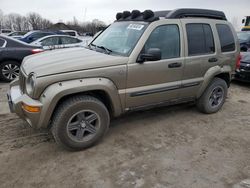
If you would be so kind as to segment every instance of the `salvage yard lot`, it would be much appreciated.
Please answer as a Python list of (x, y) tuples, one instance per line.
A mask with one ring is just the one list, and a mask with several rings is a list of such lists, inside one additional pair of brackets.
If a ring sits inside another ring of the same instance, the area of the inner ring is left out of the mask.
[(250, 85), (235, 82), (230, 88), (227, 100), (221, 111), (215, 114), (207, 115), (199, 113), (193, 105), (187, 104), (169, 107), (164, 107), (147, 111), (128, 114), (112, 121), (110, 130), (102, 141), (96, 146), (81, 152), (68, 152), (59, 148), (55, 143), (51, 135), (45, 130), (34, 130), (21, 120), (14, 114), (7, 113), (6, 95), (8, 84), (0, 83), (0, 164), (0, 187), (105, 187), (109, 188), (116, 187), (153, 187), (157, 188), (168, 187), (188, 188), (193, 187), (231, 187), (243, 180), (250, 179)]

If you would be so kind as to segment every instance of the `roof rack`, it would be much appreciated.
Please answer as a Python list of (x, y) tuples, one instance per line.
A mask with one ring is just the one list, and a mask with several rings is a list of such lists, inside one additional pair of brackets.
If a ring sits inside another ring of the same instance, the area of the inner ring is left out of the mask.
[(152, 22), (158, 20), (162, 17), (168, 19), (178, 19), (190, 17), (196, 17), (214, 19), (223, 20), (227, 20), (226, 16), (225, 16), (224, 12), (220, 11), (204, 9), (190, 9), (186, 8), (188, 9), (178, 9), (170, 11), (169, 10), (163, 11), (158, 11), (154, 12), (151, 10), (146, 10), (143, 12), (138, 11), (140, 10), (133, 10), (132, 12), (126, 11), (122, 13), (117, 13), (116, 18), (117, 21), (141, 21)]
[(224, 12), (220, 11), (204, 9), (177, 9), (170, 12), (166, 15), (166, 18), (170, 19), (173, 18), (177, 18), (194, 17), (199, 17), (215, 19), (223, 20), (227, 20), (226, 16), (225, 16)]

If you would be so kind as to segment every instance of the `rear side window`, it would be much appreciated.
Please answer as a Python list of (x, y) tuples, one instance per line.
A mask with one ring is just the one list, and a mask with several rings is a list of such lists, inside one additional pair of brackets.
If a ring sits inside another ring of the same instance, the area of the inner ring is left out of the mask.
[(72, 44), (82, 42), (76, 38), (66, 37), (61, 37), (61, 44)]
[(191, 56), (197, 55), (210, 54), (215, 52), (214, 40), (212, 31), (210, 25), (208, 24), (192, 23), (194, 24), (187, 24), (186, 26), (188, 45), (188, 55)]
[(235, 49), (235, 43), (233, 34), (229, 26), (224, 24), (217, 24), (216, 26), (218, 33), (221, 46), (221, 51), (223, 52), (227, 52), (234, 51)]
[(59, 45), (59, 37), (51, 37), (47, 38), (43, 40), (42, 41), (42, 46), (50, 46)]

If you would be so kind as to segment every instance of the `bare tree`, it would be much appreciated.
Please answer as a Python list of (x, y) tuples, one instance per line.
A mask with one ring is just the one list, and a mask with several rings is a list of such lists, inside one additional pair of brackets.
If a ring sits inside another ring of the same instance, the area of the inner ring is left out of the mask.
[(27, 19), (33, 30), (37, 30), (44, 29), (48, 28), (51, 24), (52, 26), (52, 24), (49, 20), (42, 18), (39, 14), (35, 13), (29, 13), (27, 17)]
[(41, 17), (39, 14), (35, 13), (29, 13), (27, 17), (27, 20), (31, 26), (33, 30), (38, 30), (39, 28), (39, 23), (40, 23), (42, 18)]
[[(9, 29), (21, 31), (26, 30), (41, 30), (49, 28), (52, 26), (52, 22), (49, 20), (44, 18), (40, 15), (36, 13), (32, 12), (27, 15), (28, 16), (23, 16), (15, 13), (7, 14), (9, 15), (4, 15), (0, 8), (0, 28), (4, 28)], [(75, 17), (73, 17), (73, 21), (67, 22), (67, 24), (70, 28), (79, 32), (79, 33), (90, 32), (94, 34), (106, 27), (105, 23), (97, 19), (95, 19), (91, 22), (82, 22), (78, 21)]]
[(0, 29), (4, 28), (3, 27), (3, 26), (4, 22), (3, 24), (4, 18), (3, 20), (4, 16), (3, 12), (0, 8)]
[(12, 23), (11, 19), (8, 15), (4, 15), (3, 20), (4, 20), (3, 23), (3, 28), (6, 29), (12, 29)]
[(9, 21), (9, 25), (11, 25), (11, 29), (15, 30), (19, 30), (19, 31), (23, 29), (21, 25), (22, 16), (18, 14), (12, 13), (8, 15), (7, 16)]

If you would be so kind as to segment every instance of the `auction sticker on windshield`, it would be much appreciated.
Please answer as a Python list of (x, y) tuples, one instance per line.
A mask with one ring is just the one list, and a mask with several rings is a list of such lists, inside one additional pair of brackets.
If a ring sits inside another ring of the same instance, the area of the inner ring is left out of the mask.
[(142, 30), (142, 29), (144, 26), (145, 25), (137, 24), (131, 24), (126, 28), (128, 29), (141, 30)]

